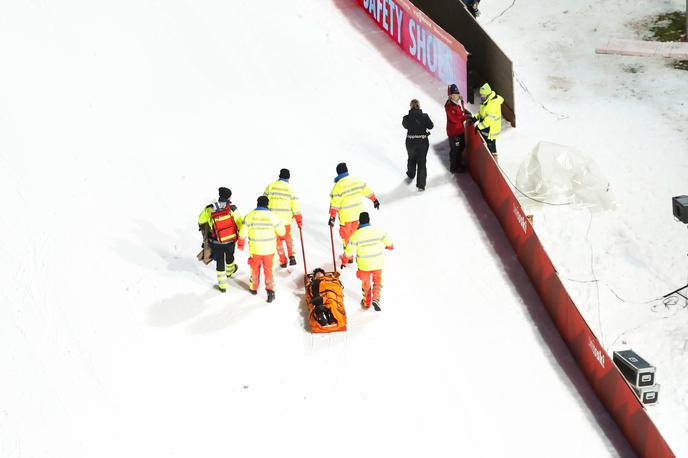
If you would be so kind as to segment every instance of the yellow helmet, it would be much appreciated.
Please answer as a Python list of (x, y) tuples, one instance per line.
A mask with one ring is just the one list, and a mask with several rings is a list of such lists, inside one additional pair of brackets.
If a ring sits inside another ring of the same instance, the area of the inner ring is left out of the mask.
[(487, 83), (485, 83), (480, 89), (480, 95), (485, 96), (487, 96), (492, 93), (492, 90), (489, 84)]

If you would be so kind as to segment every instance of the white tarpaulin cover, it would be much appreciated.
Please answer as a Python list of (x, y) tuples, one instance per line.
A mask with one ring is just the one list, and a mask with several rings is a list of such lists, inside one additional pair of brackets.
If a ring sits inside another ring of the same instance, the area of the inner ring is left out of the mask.
[[(609, 182), (602, 173), (600, 169), (591, 158), (571, 147), (547, 142), (541, 142), (536, 145), (529, 157), (520, 165), (516, 180), (516, 186), (521, 192), (534, 199), (549, 203), (564, 204), (568, 203), (586, 207), (592, 210), (606, 210), (614, 208), (614, 200), (611, 194)], [(530, 201), (527, 206), (537, 205), (536, 201)]]

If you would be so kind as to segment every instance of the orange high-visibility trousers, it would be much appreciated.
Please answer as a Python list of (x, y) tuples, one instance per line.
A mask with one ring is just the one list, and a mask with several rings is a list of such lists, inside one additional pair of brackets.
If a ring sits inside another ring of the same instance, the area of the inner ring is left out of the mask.
[[(340, 236), (342, 240), (344, 250), (354, 232), (358, 229), (359, 223), (359, 220), (353, 221), (343, 224), (345, 225), (340, 225), (339, 232)], [(346, 259), (344, 253), (341, 258), (342, 260), (342, 265), (346, 264)]]
[(362, 282), (362, 293), (365, 306), (369, 307), (374, 299), (380, 300), (380, 296), (382, 287), (382, 270), (367, 271), (357, 270), (357, 276)]
[(273, 264), (274, 254), (264, 255), (255, 255), (255, 254), (250, 257), (248, 261), (251, 269), (251, 273), (249, 283), (249, 288), (254, 291), (256, 291), (260, 283), (260, 271), (262, 266), (265, 277), (265, 284), (266, 290), (274, 291)]
[[(293, 239), (291, 233), (291, 224), (285, 226), (286, 231), (284, 236), (277, 236), (277, 252), (279, 256), (279, 260), (280, 264), (287, 264), (287, 256), (290, 257), (294, 256)], [(285, 256), (284, 244), (286, 244), (287, 252)]]

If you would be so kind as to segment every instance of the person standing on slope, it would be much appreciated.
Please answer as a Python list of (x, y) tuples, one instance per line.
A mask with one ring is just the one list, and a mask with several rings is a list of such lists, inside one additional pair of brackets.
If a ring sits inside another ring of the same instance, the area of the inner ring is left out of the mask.
[(273, 274), (273, 263), (278, 237), (285, 235), (285, 227), (281, 220), (268, 209), (270, 199), (261, 195), (257, 200), (257, 208), (246, 215), (239, 233), (238, 248), (243, 251), (247, 237), (249, 242), (250, 257), (248, 261), (251, 268), (251, 274), (249, 284), (249, 292), (253, 295), (257, 294), (257, 290), (260, 283), (260, 271), (262, 266), (265, 277), (265, 284), (267, 295), (267, 302), (272, 302), (275, 298), (275, 288)]
[[(362, 198), (365, 196), (372, 201), (375, 209), (379, 209), (380, 204), (372, 190), (366, 183), (359, 179), (349, 175), (346, 163), (339, 163), (336, 168), (337, 175), (335, 179), (335, 184), (332, 189), (330, 194), (329, 225), (334, 226), (335, 218), (339, 215), (339, 222), (340, 226), (339, 233), (345, 248), (350, 238), (357, 228), (359, 223), (358, 218), (363, 208)], [(343, 253), (341, 267), (344, 268), (347, 263), (345, 255)]]
[(449, 139), (450, 149), (449, 157), (450, 161), (450, 173), (462, 173), (466, 171), (466, 161), (463, 155), (465, 147), (465, 136), (464, 121), (472, 119), (472, 114), (466, 109), (459, 90), (456, 84), (451, 84), (448, 88), (448, 98), (444, 106), (447, 118), (447, 134)]
[(370, 308), (371, 302), (376, 311), (380, 311), (380, 299), (382, 284), (382, 271), (384, 264), (384, 249), (393, 250), (393, 243), (387, 233), (370, 225), (370, 218), (368, 212), (362, 212), (359, 217), (359, 226), (350, 239), (344, 252), (348, 260), (355, 256), (358, 268), (357, 276), (362, 282), (362, 290), (363, 298), (360, 304), (365, 308)]
[[(294, 193), (292, 188), (289, 183), (290, 173), (289, 169), (281, 169), (279, 175), (279, 179), (269, 184), (265, 189), (264, 194), (269, 200), (269, 210), (280, 218), (285, 227), (285, 235), (277, 238), (277, 251), (281, 268), (287, 268), (287, 255), (290, 266), (296, 265), (296, 260), (294, 255), (291, 221), (293, 217), (298, 227), (302, 228), (302, 216), (300, 212), (300, 206), (299, 199)], [(285, 256), (284, 244), (286, 244), (287, 252)]]
[(231, 190), (225, 187), (219, 187), (219, 199), (205, 207), (198, 217), (199, 230), (204, 234), (204, 247), (209, 246), (212, 259), (216, 261), (218, 288), (221, 292), (226, 292), (227, 286), (227, 277), (231, 277), (238, 269), (234, 259), (235, 244), (242, 225), (242, 218), (238, 211), (236, 206), (231, 203)]
[(498, 158), (496, 141), (501, 131), (501, 106), (504, 100), (502, 96), (497, 95), (491, 88), (487, 82), (480, 89), (481, 104), (479, 113), (474, 116), (476, 123), (476, 128), (481, 134), (486, 141), (487, 146), (496, 162)]
[(479, 7), (480, 0), (462, 0), (466, 7), (470, 13), (474, 18), (477, 18), (480, 14), (478, 7)]
[(407, 170), (406, 174), (409, 181), (413, 180), (417, 173), (417, 177), (416, 184), (418, 191), (425, 191), (427, 172), (426, 166), (427, 154), (429, 147), (428, 137), (430, 133), (427, 131), (435, 127), (429, 116), (420, 109), (420, 105), (418, 100), (414, 99), (410, 103), (410, 109), (407, 115), (403, 116), (402, 125), (407, 130), (407, 134), (405, 144), (407, 152)]

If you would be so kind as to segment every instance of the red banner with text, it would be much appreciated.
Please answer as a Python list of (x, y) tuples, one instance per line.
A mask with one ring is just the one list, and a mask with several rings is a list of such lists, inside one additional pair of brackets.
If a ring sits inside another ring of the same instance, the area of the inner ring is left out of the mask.
[(464, 46), (427, 17), (424, 13), (407, 0), (356, 0), (357, 3), (377, 24), (407, 55), (415, 60), (432, 75), (439, 80), (447, 84), (456, 83), (463, 97), (467, 98), (467, 63), (468, 55)]
[(520, 262), (527, 273), (557, 328), (595, 392), (638, 455), (644, 457), (662, 458), (675, 456), (666, 442), (629, 386), (591, 330), (560, 280), (549, 257), (534, 231), (521, 206), (478, 133), (471, 128), (466, 130), (468, 162), (471, 175), (479, 186), (486, 201), (496, 215), (513, 247)]

